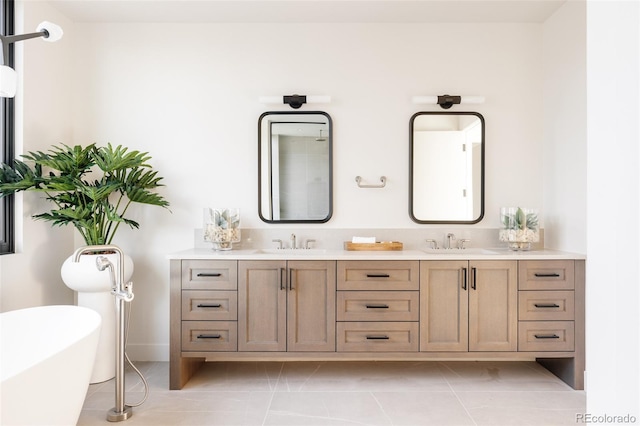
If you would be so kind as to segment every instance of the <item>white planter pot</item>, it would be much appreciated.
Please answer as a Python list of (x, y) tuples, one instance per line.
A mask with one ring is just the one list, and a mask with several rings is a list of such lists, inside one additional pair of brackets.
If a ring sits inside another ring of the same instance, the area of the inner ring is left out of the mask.
[[(102, 325), (95, 363), (90, 383), (100, 383), (115, 377), (116, 344), (116, 303), (115, 298), (111, 293), (112, 284), (109, 269), (99, 271), (96, 264), (97, 256), (106, 256), (115, 267), (114, 271), (116, 280), (118, 279), (118, 268), (119, 256), (115, 254), (83, 254), (77, 263), (73, 261), (71, 256), (64, 261), (61, 270), (61, 276), (65, 284), (71, 289), (78, 292), (77, 302), (78, 306), (86, 307), (96, 311), (102, 316)], [(129, 281), (133, 273), (134, 265), (130, 256), (125, 255), (124, 267), (125, 277), (125, 284)]]

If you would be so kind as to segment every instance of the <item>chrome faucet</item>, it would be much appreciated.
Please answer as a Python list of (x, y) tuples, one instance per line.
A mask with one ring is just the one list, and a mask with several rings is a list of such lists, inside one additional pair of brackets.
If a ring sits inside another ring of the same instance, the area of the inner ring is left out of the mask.
[(446, 236), (446, 238), (444, 244), (444, 248), (447, 249), (451, 249), (452, 247), (451, 242), (456, 239), (454, 234), (452, 233), (448, 233)]
[[(115, 376), (115, 407), (107, 412), (107, 420), (113, 422), (125, 420), (132, 416), (132, 407), (125, 405), (125, 352), (125, 347), (126, 343), (125, 338), (126, 331), (125, 326), (125, 317), (124, 302), (130, 302), (133, 298), (132, 283), (124, 285), (124, 253), (118, 246), (112, 245), (95, 245), (77, 248), (72, 257), (73, 262), (80, 262), (80, 257), (84, 254), (110, 251), (118, 253), (118, 263), (117, 268), (119, 272), (111, 291), (116, 297), (116, 360), (115, 365), (116, 369)], [(113, 264), (106, 258), (99, 255), (96, 261), (96, 267), (101, 271), (109, 267), (112, 279), (114, 277)]]
[(291, 249), (295, 249), (297, 248), (296, 243), (296, 235), (292, 233), (290, 239), (291, 245)]
[[(115, 285), (111, 292), (118, 297), (127, 298), (125, 297), (130, 292), (123, 290), (124, 282), (124, 253), (118, 246), (112, 245), (93, 245), (91, 246), (86, 246), (78, 248), (74, 253), (72, 257), (73, 262), (79, 262), (80, 258), (83, 254), (105, 252), (112, 251), (118, 254), (118, 272), (117, 280), (114, 279)], [(102, 258), (99, 257), (96, 264), (97, 268), (101, 271), (107, 267)]]

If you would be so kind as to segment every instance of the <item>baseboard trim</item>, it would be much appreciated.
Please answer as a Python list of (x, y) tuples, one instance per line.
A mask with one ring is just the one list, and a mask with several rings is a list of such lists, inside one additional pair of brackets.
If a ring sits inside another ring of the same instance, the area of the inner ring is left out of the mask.
[(141, 344), (129, 343), (127, 346), (126, 351), (129, 357), (133, 361), (152, 361), (169, 362), (169, 344), (164, 344), (160, 345), (154, 344)]

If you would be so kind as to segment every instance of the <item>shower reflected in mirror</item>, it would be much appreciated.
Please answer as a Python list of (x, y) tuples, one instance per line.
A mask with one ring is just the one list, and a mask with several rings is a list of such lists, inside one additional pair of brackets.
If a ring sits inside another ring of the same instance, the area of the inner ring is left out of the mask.
[(259, 119), (258, 151), (259, 163), (259, 214), (262, 221), (269, 223), (321, 223), (329, 221), (332, 214), (332, 124), (330, 116), (324, 112), (265, 112)]

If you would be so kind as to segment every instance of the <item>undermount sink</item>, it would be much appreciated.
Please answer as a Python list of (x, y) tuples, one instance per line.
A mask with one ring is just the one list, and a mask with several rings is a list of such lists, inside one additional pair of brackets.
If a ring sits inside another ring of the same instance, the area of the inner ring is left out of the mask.
[(289, 248), (279, 249), (275, 248), (273, 249), (262, 249), (258, 250), (258, 253), (270, 254), (303, 255), (309, 255), (324, 254), (328, 251), (325, 249), (293, 249)]
[(498, 254), (494, 251), (482, 248), (467, 248), (461, 249), (457, 248), (449, 249), (436, 249), (430, 248), (428, 249), (424, 249), (423, 251), (428, 254), (449, 255), (491, 255)]

